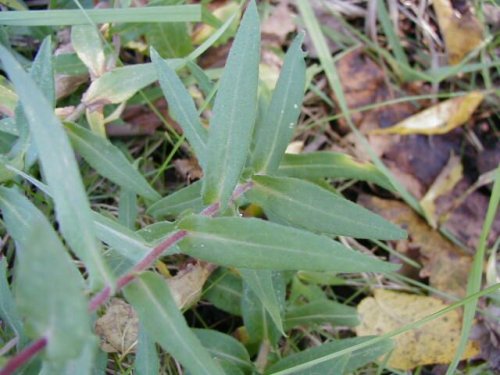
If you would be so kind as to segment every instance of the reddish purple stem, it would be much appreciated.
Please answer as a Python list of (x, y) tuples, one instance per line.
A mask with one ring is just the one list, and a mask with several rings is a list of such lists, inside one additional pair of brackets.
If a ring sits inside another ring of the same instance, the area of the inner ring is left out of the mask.
[(36, 355), (47, 346), (48, 341), (46, 337), (41, 337), (26, 347), (20, 352), (10, 359), (5, 366), (5, 367), (0, 370), (0, 375), (9, 375), (14, 374), (15, 371), (23, 365), (27, 363)]
[[(138, 264), (136, 264), (130, 272), (122, 276), (117, 280), (116, 287), (106, 286), (91, 299), (88, 306), (89, 312), (94, 312), (110, 298), (115, 293), (134, 280), (139, 274), (147, 269), (167, 250), (188, 235), (188, 232), (184, 230), (174, 232), (158, 245), (151, 250)], [(47, 337), (42, 337), (35, 341), (9, 360), (3, 369), (0, 370), (0, 375), (11, 375), (20, 367), (25, 364), (38, 353), (45, 348), (48, 342)], [(231, 202), (235, 201), (253, 186), (252, 182), (248, 182), (237, 186), (231, 198)], [(213, 216), (218, 213), (221, 205), (217, 202), (204, 209), (200, 214), (206, 216)]]

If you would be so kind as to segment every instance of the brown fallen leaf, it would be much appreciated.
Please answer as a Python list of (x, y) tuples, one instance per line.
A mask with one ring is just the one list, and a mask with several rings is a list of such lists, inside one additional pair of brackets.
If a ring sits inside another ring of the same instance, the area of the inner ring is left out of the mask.
[[(395, 338), (396, 344), (387, 365), (402, 370), (409, 370), (421, 365), (450, 363), (454, 356), (459, 341), (462, 321), (461, 315), (456, 309), (447, 314), (420, 327), (399, 335)], [(437, 298), (409, 294), (385, 290), (376, 290), (373, 297), (369, 297), (362, 300), (357, 309), (362, 323), (355, 329), (358, 336), (373, 335), (379, 335), (389, 332), (418, 320), (447, 307), (448, 306)], [(478, 344), (474, 342), (469, 342), (462, 359), (468, 359), (478, 354)]]
[(463, 173), (463, 169), (461, 161), (459, 157), (452, 153), (448, 162), (429, 189), (425, 195), (420, 201), (421, 206), (428, 222), (434, 229), (437, 228), (439, 219), (436, 213), (436, 208), (435, 203), (436, 199), (450, 192), (458, 182), (462, 179)]
[[(135, 352), (135, 347), (138, 335), (139, 323), (138, 317), (132, 306), (120, 299), (114, 297), (111, 301), (104, 315), (97, 319), (95, 326), (95, 330), (101, 339), (101, 347), (103, 351), (110, 353), (118, 353), (122, 354)], [(200, 299), (203, 286), (211, 273), (215, 270), (216, 266), (212, 264), (204, 262), (199, 262), (194, 264), (190, 264), (175, 276), (166, 280), (176, 304), (180, 310), (184, 310), (190, 307)]]
[(393, 200), (386, 200), (362, 194), (357, 201), (365, 207), (377, 213), (386, 219), (404, 228), (408, 231), (411, 243), (418, 248), (420, 255), (418, 259), (423, 266), (420, 272), (420, 277), (428, 277), (431, 286), (441, 291), (460, 297), (466, 296), (466, 284), (472, 262), (472, 257), (448, 240), (443, 237), (440, 233), (433, 229), (410, 208), (404, 203)]
[(447, 100), (426, 109), (408, 118), (389, 128), (379, 129), (375, 129), (370, 132), (373, 134), (398, 134), (402, 135), (413, 134), (424, 134), (429, 135), (444, 134), (466, 123), (484, 98), (483, 94), (479, 92), (472, 92), (464, 96)]
[(113, 353), (117, 352), (122, 354), (134, 351), (134, 347), (137, 339), (139, 322), (138, 317), (132, 307), (121, 299), (115, 298), (111, 301), (104, 315), (97, 319), (95, 326), (95, 331), (101, 338), (101, 346), (102, 350), (109, 353)]
[(293, 21), (291, 12), (289, 9), (289, 0), (279, 0), (267, 19), (262, 24), (261, 29), (264, 39), (271, 39), (275, 44), (281, 45), (285, 42), (288, 35), (296, 30), (296, 26)]
[(449, 63), (453, 65), (459, 63), (469, 53), (481, 44), (483, 37), (483, 27), (476, 17), (472, 8), (468, 1), (441, 0), (434, 0), (433, 5), (437, 16), (440, 29), (443, 35), (447, 50)]

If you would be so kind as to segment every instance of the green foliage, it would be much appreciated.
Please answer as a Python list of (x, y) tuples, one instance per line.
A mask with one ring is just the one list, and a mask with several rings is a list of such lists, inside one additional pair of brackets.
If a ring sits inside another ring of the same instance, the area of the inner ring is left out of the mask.
[[(90, 73), (92, 82), (82, 97), (83, 104), (98, 112), (106, 105), (122, 103), (157, 79), (168, 103), (171, 116), (177, 122), (204, 172), (202, 180), (168, 194), (148, 181), (147, 158), (131, 162), (118, 145), (86, 128), (83, 121), (61, 121), (53, 114), (54, 79), (50, 42), (46, 39), (29, 76), (8, 49), (0, 46), (0, 57), (19, 100), (16, 117), (12, 123), (2, 122), (2, 129), (11, 129), (4, 143), (9, 151), (9, 139), (20, 143), (20, 154), (27, 157), (33, 139), (32, 162), (12, 168), (12, 160), (3, 161), (0, 169), (10, 187), (0, 187), (0, 203), (6, 232), (15, 240), (14, 294), (9, 291), (6, 261), (0, 263), (0, 316), (24, 346), (24, 335), (46, 341), (41, 373), (68, 373), (89, 374), (96, 370), (93, 362), (106, 361), (91, 330), (90, 315), (121, 290), (138, 315), (140, 328), (134, 366), (140, 374), (157, 373), (164, 364), (156, 343), (192, 374), (231, 374), (272, 373), (289, 369), (368, 341), (363, 338), (339, 340), (282, 359), (266, 357), (267, 352), (279, 353), (278, 342), (296, 327), (323, 324), (353, 326), (358, 322), (354, 308), (331, 300), (314, 298), (314, 292), (304, 293), (291, 302), (286, 289), (299, 271), (323, 272), (328, 280), (350, 273), (393, 272), (399, 267), (349, 248), (334, 237), (345, 236), (367, 239), (400, 239), (406, 234), (389, 222), (313, 182), (327, 178), (356, 178), (391, 188), (389, 181), (371, 165), (357, 163), (343, 155), (323, 152), (293, 156), (284, 154), (298, 120), (306, 83), (302, 33), (294, 39), (286, 55), (283, 68), (271, 97), (258, 96), (260, 45), (260, 26), (256, 3), (251, 1), (241, 22), (218, 86), (193, 61), (225, 32), (234, 19), (230, 18), (197, 50), (169, 47), (161, 33), (171, 34), (177, 28), (161, 25), (147, 30), (147, 38), (157, 45), (151, 51), (151, 63), (106, 69), (106, 48), (96, 28), (85, 24), (71, 28), (75, 54), (55, 59), (56, 70), (73, 74)], [(190, 328), (177, 304), (178, 290), (158, 274), (146, 271), (160, 257), (176, 253), (219, 266), (205, 284), (202, 297), (222, 310), (241, 317), (249, 337), (245, 344), (216, 330)], [(376, 359), (392, 348), (388, 339), (314, 366), (319, 373), (348, 373)], [(208, 128), (204, 126), (194, 101), (176, 70), (186, 65), (211, 103), (211, 95), (217, 91)], [(119, 194), (118, 220), (100, 203), (93, 189), (112, 181), (120, 190), (104, 197), (106, 205)], [(240, 217), (239, 211), (252, 204), (262, 208), (270, 220)], [(0, 94), (11, 99), (7, 104), (8, 118), (16, 104), (9, 84), (2, 82)], [(87, 162), (80, 167), (89, 174), (83, 180), (75, 153)], [(78, 263), (71, 258), (60, 236), (78, 259)], [(152, 223), (150, 217), (173, 220)], [(57, 24), (63, 20), (54, 16), (48, 21)], [(39, 181), (36, 166), (40, 166), (43, 182)], [(102, 13), (90, 12), (91, 18)], [(264, 109), (259, 117), (256, 108)]]

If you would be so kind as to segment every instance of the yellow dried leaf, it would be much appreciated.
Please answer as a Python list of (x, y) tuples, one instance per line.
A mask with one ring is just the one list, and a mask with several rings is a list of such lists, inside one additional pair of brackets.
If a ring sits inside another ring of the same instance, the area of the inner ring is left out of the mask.
[[(461, 314), (455, 310), (437, 319), (436, 319), (421, 327), (402, 334), (395, 338), (396, 343), (395, 348), (388, 362), (388, 366), (403, 370), (409, 370), (421, 365), (432, 364), (445, 364), (451, 362), (454, 356), (460, 336), (461, 326)], [(425, 317), (446, 307), (446, 304), (435, 298), (384, 290), (376, 290), (374, 297), (365, 298), (358, 306), (361, 323), (355, 330), (358, 336), (372, 335), (378, 335), (386, 333)], [(462, 358), (467, 359), (479, 353), (478, 343), (470, 341)]]
[(402, 135), (415, 134), (424, 134), (429, 135), (444, 134), (467, 122), (475, 110), (483, 100), (484, 96), (482, 93), (474, 91), (467, 95), (447, 100), (426, 109), (408, 118), (389, 128), (380, 129), (376, 129), (370, 132), (372, 134), (398, 134)]
[(451, 191), (458, 182), (462, 179), (463, 173), (463, 169), (460, 158), (452, 153), (447, 164), (442, 170), (428, 190), (427, 192), (420, 202), (422, 208), (429, 224), (434, 228), (437, 228), (438, 224), (438, 219), (435, 210), (436, 210), (435, 203), (437, 198), (446, 194)]
[(470, 5), (466, 4), (460, 9), (453, 8), (452, 4), (450, 0), (434, 0), (433, 4), (437, 16), (440, 29), (443, 35), (447, 50), (449, 63), (453, 65), (458, 63), (469, 53), (481, 44), (483, 37), (483, 28), (481, 24), (477, 19)]

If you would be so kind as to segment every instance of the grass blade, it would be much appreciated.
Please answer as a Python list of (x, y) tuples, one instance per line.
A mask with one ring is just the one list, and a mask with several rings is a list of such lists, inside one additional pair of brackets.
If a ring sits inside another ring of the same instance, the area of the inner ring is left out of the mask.
[[(303, 374), (307, 373), (328, 374), (338, 374), (351, 373), (370, 362), (374, 361), (378, 358), (392, 349), (393, 345), (391, 340), (387, 339), (380, 342), (376, 345), (369, 346), (340, 357), (336, 357), (336, 360), (330, 360), (308, 368), (307, 372), (300, 370), (293, 370), (294, 367), (308, 362), (328, 354), (337, 352), (356, 345), (362, 344), (370, 340), (372, 337), (358, 337), (333, 341), (314, 348), (305, 350), (288, 356), (274, 364), (266, 371), (266, 374), (284, 373), (291, 374)], [(336, 364), (340, 359), (340, 362), (347, 360), (343, 370), (336, 372), (330, 370), (337, 369)]]
[(187, 325), (172, 296), (166, 281), (159, 276), (152, 273), (147, 272), (124, 289), (127, 300), (133, 305), (149, 336), (157, 342), (189, 371), (194, 374), (219, 375), (224, 375), (222, 369), (218, 366)]
[(100, 174), (122, 187), (134, 192), (143, 197), (150, 200), (155, 201), (162, 197), (153, 189), (145, 179), (140, 172), (131, 165), (123, 153), (115, 146), (106, 139), (74, 123), (66, 123), (65, 125), (72, 144), (77, 152)]
[(23, 324), (17, 308), (15, 304), (14, 298), (9, 287), (7, 269), (7, 261), (3, 256), (0, 260), (0, 317), (12, 330), (19, 339), (19, 341), (24, 345), (24, 333)]
[(179, 224), (180, 229), (188, 231), (187, 237), (178, 244), (183, 252), (194, 257), (225, 266), (231, 267), (282, 270), (299, 270), (349, 272), (391, 272), (399, 267), (358, 253), (326, 237), (313, 234), (309, 232), (287, 227), (261, 220), (226, 217), (213, 219), (201, 216), (191, 215), (182, 220)]
[(48, 101), (38, 87), (9, 52), (4, 47), (0, 46), (0, 57), (8, 74), (16, 89), (23, 107), (24, 112), (29, 123), (31, 133), (38, 151), (44, 175), (54, 199), (56, 214), (63, 236), (75, 253), (84, 261), (89, 273), (91, 284), (94, 288), (100, 284), (112, 285), (112, 276), (102, 256), (100, 243), (96, 240), (91, 215), (90, 206), (83, 185), (76, 160), (68, 138), (60, 121), (54, 114)]
[(32, 337), (48, 336), (47, 354), (49, 358), (63, 361), (78, 356), (86, 342), (91, 337), (90, 322), (87, 310), (87, 302), (84, 296), (82, 278), (51, 225), (42, 213), (26, 198), (15, 190), (0, 187), (0, 203), (7, 230), (17, 243), (16, 260), (16, 299), (19, 310), (27, 319)]
[(325, 39), (323, 35), (310, 3), (305, 0), (297, 0), (297, 5), (317, 52), (330, 86), (334, 92), (342, 112), (351, 130), (359, 140), (362, 146), (368, 153), (374, 164), (381, 173), (385, 175), (395, 189), (405, 201), (409, 205), (418, 212), (421, 213), (421, 209), (418, 202), (394, 176), (379, 158), (363, 134), (357, 129), (353, 123), (340, 80), (332, 57)]
[[(487, 211), (479, 241), (476, 253), (474, 257), (470, 275), (468, 279), (467, 290), (467, 294), (470, 295), (479, 292), (481, 287), (483, 268), (488, 236), (495, 219), (498, 208), (500, 197), (500, 167), (497, 167), (495, 180)], [(456, 351), (455, 356), (452, 362), (449, 366), (446, 375), (454, 374), (467, 345), (470, 333), (474, 320), (478, 299), (476, 298), (468, 302), (464, 307), (463, 323), (459, 345)]]
[(281, 72), (275, 89), (272, 96), (271, 102), (261, 123), (257, 123), (255, 131), (255, 148), (253, 152), (251, 165), (255, 171), (269, 174), (276, 171), (284, 154), (292, 135), (300, 113), (301, 105), (304, 96), (305, 82), (305, 74), (306, 68), (304, 58), (304, 53), (301, 47), (303, 40), (305, 34), (302, 33), (297, 36), (287, 52)]
[(151, 58), (155, 67), (163, 93), (169, 105), (169, 110), (173, 119), (177, 121), (183, 130), (183, 133), (192, 147), (200, 165), (204, 166), (206, 155), (206, 146), (208, 134), (207, 130), (202, 126), (193, 100), (174, 70), (170, 68), (167, 64), (154, 49), (151, 49)]
[(316, 232), (334, 235), (340, 235), (361, 238), (390, 239), (399, 239), (407, 237), (405, 232), (398, 227), (366, 209), (344, 198), (324, 189), (313, 183), (293, 178), (262, 176), (253, 176), (254, 185), (251, 190), (246, 193), (246, 197), (252, 202), (257, 204), (265, 209), (269, 209), (276, 215), (290, 223)]
[(234, 41), (223, 73), (221, 78), (218, 92), (214, 105), (207, 148), (209, 152), (207, 158), (205, 176), (202, 191), (204, 203), (208, 204), (220, 202), (222, 207), (226, 205), (238, 181), (245, 164), (250, 144), (256, 113), (258, 74), (258, 68), (260, 56), (260, 34), (259, 19), (255, 2), (251, 1), (246, 11)]
[(174, 6), (146, 7), (102, 9), (68, 10), (53, 9), (49, 10), (5, 12), (0, 13), (0, 25), (21, 26), (45, 26), (68, 25), (84, 25), (89, 23), (89, 20), (95, 24), (116, 22), (117, 23), (126, 23), (130, 22), (137, 23), (178, 22), (197, 22), (201, 20), (201, 6), (197, 5), (178, 5)]
[(295, 306), (287, 310), (285, 317), (285, 328), (288, 330), (300, 325), (304, 325), (308, 326), (318, 324), (328, 323), (333, 325), (353, 327), (359, 324), (359, 321), (356, 309), (350, 306), (344, 305), (337, 302), (325, 299), (323, 300), (316, 300), (301, 306)]

